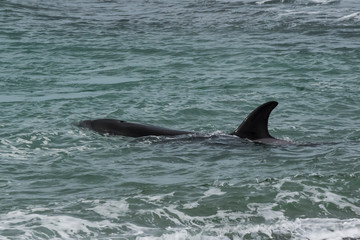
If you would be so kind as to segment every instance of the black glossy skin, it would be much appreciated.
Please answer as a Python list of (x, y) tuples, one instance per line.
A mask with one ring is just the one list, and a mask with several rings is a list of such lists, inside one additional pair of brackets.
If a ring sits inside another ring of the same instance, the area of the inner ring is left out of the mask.
[(171, 136), (187, 134), (193, 133), (186, 131), (181, 131), (145, 124), (134, 123), (113, 119), (98, 119), (96, 120), (88, 120), (80, 122), (77, 126), (91, 129), (101, 134), (118, 135), (130, 137), (157, 136)]
[[(81, 121), (77, 126), (91, 129), (101, 134), (118, 135), (130, 137), (157, 136), (173, 136), (187, 134), (192, 134), (195, 132), (187, 131), (175, 130), (146, 124), (134, 123), (113, 119), (98, 119), (94, 120), (89, 120)], [(233, 135), (250, 140), (257, 143), (281, 145), (290, 144), (290, 142), (273, 138), (268, 131), (268, 120), (271, 112), (279, 103), (272, 101), (263, 104), (251, 112), (239, 126), (231, 135)]]

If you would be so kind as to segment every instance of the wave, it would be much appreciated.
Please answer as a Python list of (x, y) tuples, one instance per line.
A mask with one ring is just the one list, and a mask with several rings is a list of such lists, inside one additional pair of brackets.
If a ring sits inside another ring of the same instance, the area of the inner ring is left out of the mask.
[[(265, 223), (255, 224), (247, 221), (243, 213), (227, 211), (219, 211), (215, 214), (210, 216), (192, 216), (178, 210), (174, 204), (161, 209), (150, 210), (148, 221), (152, 221), (151, 216), (155, 219), (167, 219), (167, 227), (159, 228), (128, 222), (120, 222), (113, 220), (122, 216), (129, 205), (123, 201), (113, 201), (100, 204), (92, 210), (109, 218), (95, 220), (61, 214), (52, 215), (47, 213), (49, 209), (15, 210), (1, 215), (0, 238), (5, 239), (95, 239), (103, 238), (112, 239), (118, 238), (143, 240), (148, 239), (217, 239), (291, 239), (307, 239), (311, 240), (324, 239), (358, 239), (360, 235), (360, 220), (356, 218), (350, 219), (324, 218), (307, 218), (285, 219), (281, 218), (271, 223)], [(275, 217), (280, 217), (270, 210), (263, 213)], [(146, 215), (147, 211), (139, 211), (138, 214)]]
[[(118, 238), (143, 240), (148, 239), (243, 239), (307, 239), (311, 240), (324, 239), (358, 239), (360, 235), (360, 220), (355, 214), (353, 218), (318, 216), (311, 217), (311, 207), (303, 212), (309, 211), (308, 216), (291, 217), (285, 210), (296, 211), (296, 206), (300, 206), (305, 199), (310, 200), (310, 205), (318, 205), (326, 213), (336, 206), (347, 211), (353, 211), (360, 216), (359, 207), (350, 202), (357, 200), (346, 199), (322, 187), (308, 186), (301, 181), (288, 179), (283, 179), (270, 184), (274, 189), (278, 189), (274, 202), (267, 202), (263, 200), (245, 202), (244, 210), (236, 206), (238, 210), (228, 209), (232, 205), (243, 205), (242, 198), (231, 197), (232, 188), (237, 186), (231, 183), (216, 181), (212, 184), (200, 187), (201, 191), (196, 197), (188, 201), (181, 200), (178, 190), (160, 194), (147, 194), (141, 192), (132, 196), (124, 197), (119, 200), (109, 199), (96, 199), (90, 200), (82, 199), (69, 203), (52, 203), (48, 206), (28, 206), (24, 209), (19, 209), (0, 214), (0, 239), (97, 239), (101, 238), (114, 239)], [(243, 188), (256, 187), (258, 192), (262, 192), (261, 187), (270, 187), (268, 182), (263, 182), (252, 185), (248, 185)], [(291, 184), (301, 184), (302, 192), (288, 190)], [(220, 201), (231, 204), (226, 207), (215, 203)], [(241, 195), (241, 191), (237, 191), (235, 195)]]

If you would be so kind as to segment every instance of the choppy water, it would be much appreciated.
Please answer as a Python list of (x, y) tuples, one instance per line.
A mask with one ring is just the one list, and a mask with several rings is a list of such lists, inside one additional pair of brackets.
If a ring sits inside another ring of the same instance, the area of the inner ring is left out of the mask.
[[(360, 3), (356, 0), (279, 0), (199, 1), (49, 1), (1, 0), (0, 8), (0, 239), (312, 239), (360, 238), (360, 126), (359, 84), (360, 78)], [(177, 129), (199, 131), (206, 136), (192, 139), (188, 137), (135, 139), (103, 136), (76, 127), (72, 124), (81, 120), (107, 117), (146, 123)], [(270, 99), (280, 102), (270, 117), (270, 133), (276, 137), (297, 142), (321, 143), (314, 146), (290, 146), (280, 147), (259, 145), (224, 135), (235, 129), (251, 110)]]

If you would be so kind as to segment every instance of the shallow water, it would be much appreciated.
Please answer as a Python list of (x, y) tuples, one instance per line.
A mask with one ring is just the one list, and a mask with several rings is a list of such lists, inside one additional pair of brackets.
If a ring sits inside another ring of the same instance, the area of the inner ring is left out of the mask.
[[(327, 239), (360, 238), (360, 231), (359, 103), (360, 49), (360, 6), (356, 0), (182, 1), (24, 1), (6, 0), (0, 2), (0, 163), (0, 239)], [(202, 136), (128, 138), (103, 136), (74, 126), (77, 121), (96, 118), (113, 118), (199, 132)], [(280, 102), (270, 117), (269, 129), (273, 136), (301, 144), (290, 146), (265, 146), (228, 136), (255, 107), (271, 99)], [(316, 143), (312, 146), (303, 146), (302, 143)]]

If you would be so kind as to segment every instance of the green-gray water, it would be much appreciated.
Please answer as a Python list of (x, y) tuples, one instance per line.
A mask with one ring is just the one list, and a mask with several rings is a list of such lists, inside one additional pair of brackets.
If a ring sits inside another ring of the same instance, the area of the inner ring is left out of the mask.
[[(283, 239), (331, 239), (360, 238), (360, 87), (360, 3), (356, 0), (333, 0), (145, 1), (60, 1), (0, 0), (0, 239)], [(144, 138), (138, 139), (105, 136), (73, 126), (77, 121), (96, 118), (112, 118), (145, 123), (176, 129), (201, 132), (203, 137)], [(225, 135), (235, 129), (252, 109), (271, 99), (280, 102), (270, 117), (270, 133), (278, 138), (301, 143), (320, 143), (312, 146), (268, 146), (255, 144)]]

